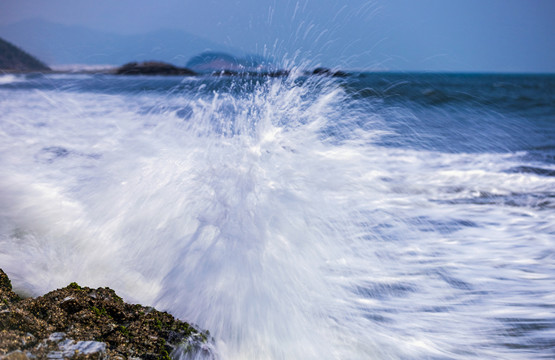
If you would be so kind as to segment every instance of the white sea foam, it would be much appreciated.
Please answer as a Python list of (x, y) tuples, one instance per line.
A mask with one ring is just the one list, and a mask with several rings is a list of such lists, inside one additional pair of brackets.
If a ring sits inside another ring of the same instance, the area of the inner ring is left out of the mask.
[[(533, 194), (554, 192), (554, 178), (504, 171), (519, 164), (516, 154), (453, 154), (376, 146), (374, 142), (384, 131), (387, 120), (373, 112), (370, 104), (355, 104), (337, 85), (323, 81), (297, 84), (295, 79), (275, 79), (235, 93), (222, 91), (197, 92), (106, 94), (57, 90), (2, 93), (0, 140), (0, 263), (20, 291), (39, 294), (74, 281), (86, 286), (110, 286), (126, 299), (158, 307), (212, 331), (218, 356), (225, 359), (280, 359), (457, 358), (498, 357), (501, 350), (487, 347), (496, 335), (495, 311), (498, 318), (534, 317), (537, 308), (526, 303), (549, 303), (554, 270), (543, 259), (553, 259), (555, 211), (533, 205)], [(330, 125), (343, 136), (329, 137)], [(352, 125), (363, 120), (365, 131)], [(544, 287), (534, 279), (544, 279)]]
[(10, 74), (1, 74), (0, 77), (0, 85), (8, 84), (16, 82), (24, 81), (25, 80), (24, 76), (20, 75)]
[(62, 65), (51, 65), (51, 68), (56, 71), (67, 72), (81, 72), (86, 71), (93, 72), (97, 71), (99, 72), (113, 70), (117, 68), (117, 65), (109, 64), (97, 64), (93, 65), (89, 64), (64, 64)]

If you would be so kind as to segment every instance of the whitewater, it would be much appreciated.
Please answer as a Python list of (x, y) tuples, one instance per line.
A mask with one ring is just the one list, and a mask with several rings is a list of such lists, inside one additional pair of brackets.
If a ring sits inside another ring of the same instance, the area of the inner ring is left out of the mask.
[(74, 282), (91, 287), (109, 286), (127, 301), (152, 306), (211, 331), (210, 353), (198, 357), (221, 359), (491, 359), (553, 358), (555, 349), (555, 76), (354, 73), (345, 78), (309, 76), (294, 72), (286, 77), (156, 77), (73, 74), (0, 75), (0, 267), (9, 275), (17, 293), (36, 296)]

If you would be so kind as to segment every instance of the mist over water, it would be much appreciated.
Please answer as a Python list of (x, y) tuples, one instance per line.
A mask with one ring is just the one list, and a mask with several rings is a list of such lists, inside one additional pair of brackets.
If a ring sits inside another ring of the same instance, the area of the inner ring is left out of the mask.
[(36, 296), (74, 281), (84, 286), (110, 286), (127, 301), (151, 305), (211, 331), (211, 356), (224, 359), (403, 359), (548, 358), (555, 353), (555, 265), (555, 162), (552, 78), (496, 78), (426, 77), (403, 79), (394, 74), (375, 76), (359, 74), (345, 79), (291, 76), (287, 78), (160, 78), (63, 75), (0, 77), (0, 264), (19, 292)]

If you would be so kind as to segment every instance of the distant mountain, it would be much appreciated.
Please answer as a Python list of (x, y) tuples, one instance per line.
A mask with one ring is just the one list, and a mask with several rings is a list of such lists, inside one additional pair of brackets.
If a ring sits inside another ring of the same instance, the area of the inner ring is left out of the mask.
[(142, 61), (155, 60), (168, 62), (181, 66), (190, 58), (195, 55), (207, 51), (221, 51), (242, 55), (242, 51), (202, 38), (180, 30), (161, 30), (135, 35), (122, 35), (99, 31), (80, 26), (70, 26), (57, 24), (38, 19), (31, 19), (7, 25), (0, 26), (0, 35), (6, 39), (21, 46), (51, 65), (78, 64), (109, 64), (118, 65), (134, 61)]
[(222, 52), (204, 52), (193, 57), (186, 63), (186, 67), (198, 72), (230, 71), (235, 72), (267, 71), (272, 67), (271, 63), (266, 59), (262, 57), (254, 55), (248, 55), (244, 57), (238, 57)]
[(27, 71), (47, 71), (51, 69), (34, 57), (7, 41), (0, 38), (0, 70)]

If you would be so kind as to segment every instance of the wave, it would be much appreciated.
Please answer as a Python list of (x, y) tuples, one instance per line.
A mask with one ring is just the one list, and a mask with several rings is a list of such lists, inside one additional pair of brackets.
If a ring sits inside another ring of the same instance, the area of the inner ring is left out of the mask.
[[(499, 338), (499, 318), (514, 314), (520, 318), (537, 317), (539, 307), (551, 303), (549, 287), (531, 279), (552, 279), (552, 272), (543, 259), (552, 251), (555, 214), (550, 206), (507, 206), (501, 199), (520, 194), (550, 202), (554, 178), (524, 171), (506, 171), (523, 165), (522, 153), (454, 153), (380, 145), (381, 139), (394, 131), (388, 124), (400, 120), (398, 111), (380, 112), (380, 104), (352, 97), (342, 80), (321, 78), (243, 79), (210, 79), (183, 84), (177, 79), (151, 80), (139, 78), (91, 77), (56, 86), (3, 93), (8, 99), (0, 104), (4, 116), (0, 126), (0, 163), (4, 170), (0, 176), (0, 263), (11, 276), (17, 290), (35, 295), (75, 281), (86, 286), (111, 286), (127, 300), (155, 306), (210, 330), (221, 359), (297, 358), (316, 359), (347, 358), (470, 358), (507, 355), (507, 348)], [(512, 344), (526, 343), (529, 337), (512, 338)], [(483, 194), (496, 201), (476, 203)]]

